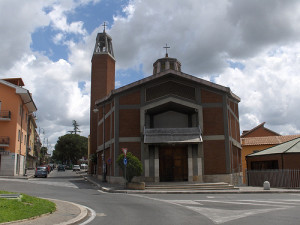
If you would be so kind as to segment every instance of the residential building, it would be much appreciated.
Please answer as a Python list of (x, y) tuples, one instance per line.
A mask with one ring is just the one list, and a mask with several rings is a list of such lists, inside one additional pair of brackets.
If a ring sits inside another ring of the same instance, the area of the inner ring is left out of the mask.
[(34, 114), (30, 114), (28, 118), (28, 124), (27, 145), (27, 149), (26, 162), (27, 160), (26, 168), (29, 169), (35, 169), (37, 165), (38, 156), (38, 152), (35, 149), (36, 141), (34, 141), (38, 138), (36, 137), (37, 133), (36, 130), (37, 126), (35, 121), (36, 119)]
[(0, 175), (6, 175), (10, 176), (21, 175), (25, 174), (25, 166), (27, 146), (28, 128), (28, 119), (30, 115), (37, 110), (31, 94), (27, 89), (23, 88), (24, 84), (22, 78), (13, 78), (9, 79), (0, 79)]
[(300, 188), (300, 138), (298, 134), (298, 137), (293, 139), (261, 151), (256, 152), (246, 156), (247, 165), (248, 171), (248, 184), (252, 186), (261, 186), (264, 181), (269, 181), (272, 187), (287, 187)]
[(246, 183), (246, 173), (247, 169), (246, 156), (250, 154), (255, 153), (273, 146), (278, 145), (296, 138), (300, 136), (300, 135), (281, 135), (276, 132), (264, 127), (265, 123), (265, 121), (252, 129), (247, 131), (243, 131), (243, 134), (241, 135), (242, 153), (242, 162), (243, 174), (244, 180), (243, 178), (243, 183)]

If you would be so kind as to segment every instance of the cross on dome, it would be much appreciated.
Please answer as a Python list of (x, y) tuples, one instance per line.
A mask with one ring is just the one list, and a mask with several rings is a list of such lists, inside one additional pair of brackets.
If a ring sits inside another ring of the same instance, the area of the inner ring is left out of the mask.
[(166, 57), (168, 57), (168, 54), (167, 49), (170, 48), (166, 43), (166, 46), (162, 48), (165, 48), (166, 50)]

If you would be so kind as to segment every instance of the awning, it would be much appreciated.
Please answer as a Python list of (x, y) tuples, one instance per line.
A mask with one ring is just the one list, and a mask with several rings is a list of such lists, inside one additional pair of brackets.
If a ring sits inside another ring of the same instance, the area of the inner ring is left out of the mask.
[(201, 130), (200, 127), (193, 127), (189, 128), (152, 128), (144, 129), (144, 142), (145, 144), (158, 143), (198, 143), (202, 142)]

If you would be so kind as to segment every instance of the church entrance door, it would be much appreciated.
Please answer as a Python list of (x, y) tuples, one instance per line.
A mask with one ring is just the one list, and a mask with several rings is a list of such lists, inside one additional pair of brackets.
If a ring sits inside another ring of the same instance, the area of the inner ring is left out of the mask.
[(187, 146), (183, 146), (177, 145), (179, 146), (173, 146), (169, 145), (167, 146), (161, 146), (159, 152), (159, 172), (160, 180), (161, 182), (172, 181), (187, 181), (188, 179), (188, 151)]

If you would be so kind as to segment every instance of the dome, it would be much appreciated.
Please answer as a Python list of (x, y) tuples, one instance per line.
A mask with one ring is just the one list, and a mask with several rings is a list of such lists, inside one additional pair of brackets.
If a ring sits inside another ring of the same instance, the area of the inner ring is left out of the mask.
[(158, 59), (153, 65), (153, 75), (154, 75), (169, 69), (181, 72), (181, 63), (175, 58), (170, 58), (169, 59), (168, 54), (166, 54), (166, 57)]

